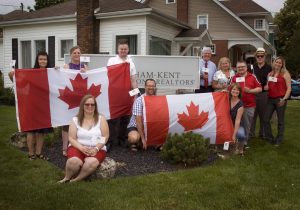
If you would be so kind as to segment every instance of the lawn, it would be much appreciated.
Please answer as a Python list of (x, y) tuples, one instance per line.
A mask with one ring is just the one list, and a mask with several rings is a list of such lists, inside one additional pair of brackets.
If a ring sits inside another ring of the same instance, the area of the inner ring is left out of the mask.
[(169, 173), (162, 173), (136, 177), (116, 178), (117, 179), (59, 185), (55, 182), (63, 177), (63, 172), (52, 164), (42, 160), (28, 161), (26, 154), (9, 145), (9, 137), (16, 129), (16, 124), (14, 107), (8, 107), (0, 106), (0, 209), (128, 209), (264, 209), (300, 209), (300, 147), (298, 134), (300, 114), (300, 101), (289, 101), (286, 118), (286, 137), (284, 143), (278, 148), (254, 138), (250, 144), (250, 149), (245, 157), (233, 156), (226, 160), (218, 160), (214, 165)]

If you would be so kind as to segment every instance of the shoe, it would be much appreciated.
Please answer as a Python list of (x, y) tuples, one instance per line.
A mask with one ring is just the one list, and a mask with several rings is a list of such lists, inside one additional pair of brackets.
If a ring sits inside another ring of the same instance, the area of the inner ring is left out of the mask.
[(42, 154), (36, 154), (36, 157), (40, 159), (48, 161), (50, 159)]
[(138, 151), (137, 146), (136, 144), (132, 144), (131, 147), (131, 151), (133, 152), (137, 152)]
[(28, 154), (28, 157), (30, 161), (37, 159), (36, 158), (36, 157), (33, 153), (33, 155)]
[(69, 183), (71, 181), (69, 179), (65, 179), (65, 178), (57, 182), (57, 184), (62, 184)]

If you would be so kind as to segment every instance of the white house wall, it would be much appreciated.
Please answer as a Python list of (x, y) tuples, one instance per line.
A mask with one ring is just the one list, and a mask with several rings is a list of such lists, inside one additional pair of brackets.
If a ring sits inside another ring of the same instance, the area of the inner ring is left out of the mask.
[(149, 44), (148, 39), (149, 41), (149, 36), (153, 36), (172, 41), (171, 50), (171, 54), (174, 55), (179, 55), (179, 52), (178, 45), (173, 41), (177, 34), (178, 35), (182, 29), (179, 28), (163, 22), (154, 18), (148, 17), (147, 20), (147, 55), (149, 51)]
[(102, 19), (100, 21), (100, 43), (99, 49), (100, 53), (104, 53), (115, 54), (115, 49), (116, 45), (115, 41), (117, 35), (137, 35), (137, 53), (140, 55), (146, 55), (146, 16), (136, 16), (134, 17), (124, 17), (120, 18)]
[[(63, 39), (73, 39), (73, 44), (75, 45), (77, 44), (76, 31), (76, 22), (62, 22), (60, 23), (48, 23), (31, 25), (17, 26), (5, 27), (3, 31), (3, 36), (4, 60), (4, 83), (6, 87), (11, 86), (12, 84), (9, 79), (7, 75), (10, 70), (9, 64), (12, 59), (12, 39), (17, 37), (18, 41), (18, 50), (19, 68), (21, 61), (21, 53), (20, 55), (21, 50), (20, 46), (22, 41), (31, 40), (32, 42), (32, 48), (33, 46), (33, 40), (46, 40), (46, 51), (48, 51), (48, 36), (55, 36), (55, 63), (58, 67), (64, 64), (64, 60), (59, 58), (60, 40)], [(32, 59), (32, 65), (34, 65), (34, 60), (35, 58), (33, 54)]]

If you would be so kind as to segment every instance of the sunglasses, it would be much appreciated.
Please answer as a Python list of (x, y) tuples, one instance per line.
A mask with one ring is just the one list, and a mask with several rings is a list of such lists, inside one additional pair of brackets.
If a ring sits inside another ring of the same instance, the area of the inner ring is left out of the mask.
[(263, 55), (257, 55), (256, 58), (263, 58), (265, 56)]
[(96, 105), (93, 103), (87, 103), (83, 104), (86, 106), (90, 106), (94, 107)]

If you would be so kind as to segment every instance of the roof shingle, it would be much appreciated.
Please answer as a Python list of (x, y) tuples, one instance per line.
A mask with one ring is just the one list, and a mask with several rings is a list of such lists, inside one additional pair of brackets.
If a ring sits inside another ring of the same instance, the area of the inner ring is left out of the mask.
[(221, 3), (236, 14), (247, 13), (253, 13), (268, 12), (268, 11), (253, 1), (251, 0), (226, 0), (224, 1), (220, 1), (220, 3)]

